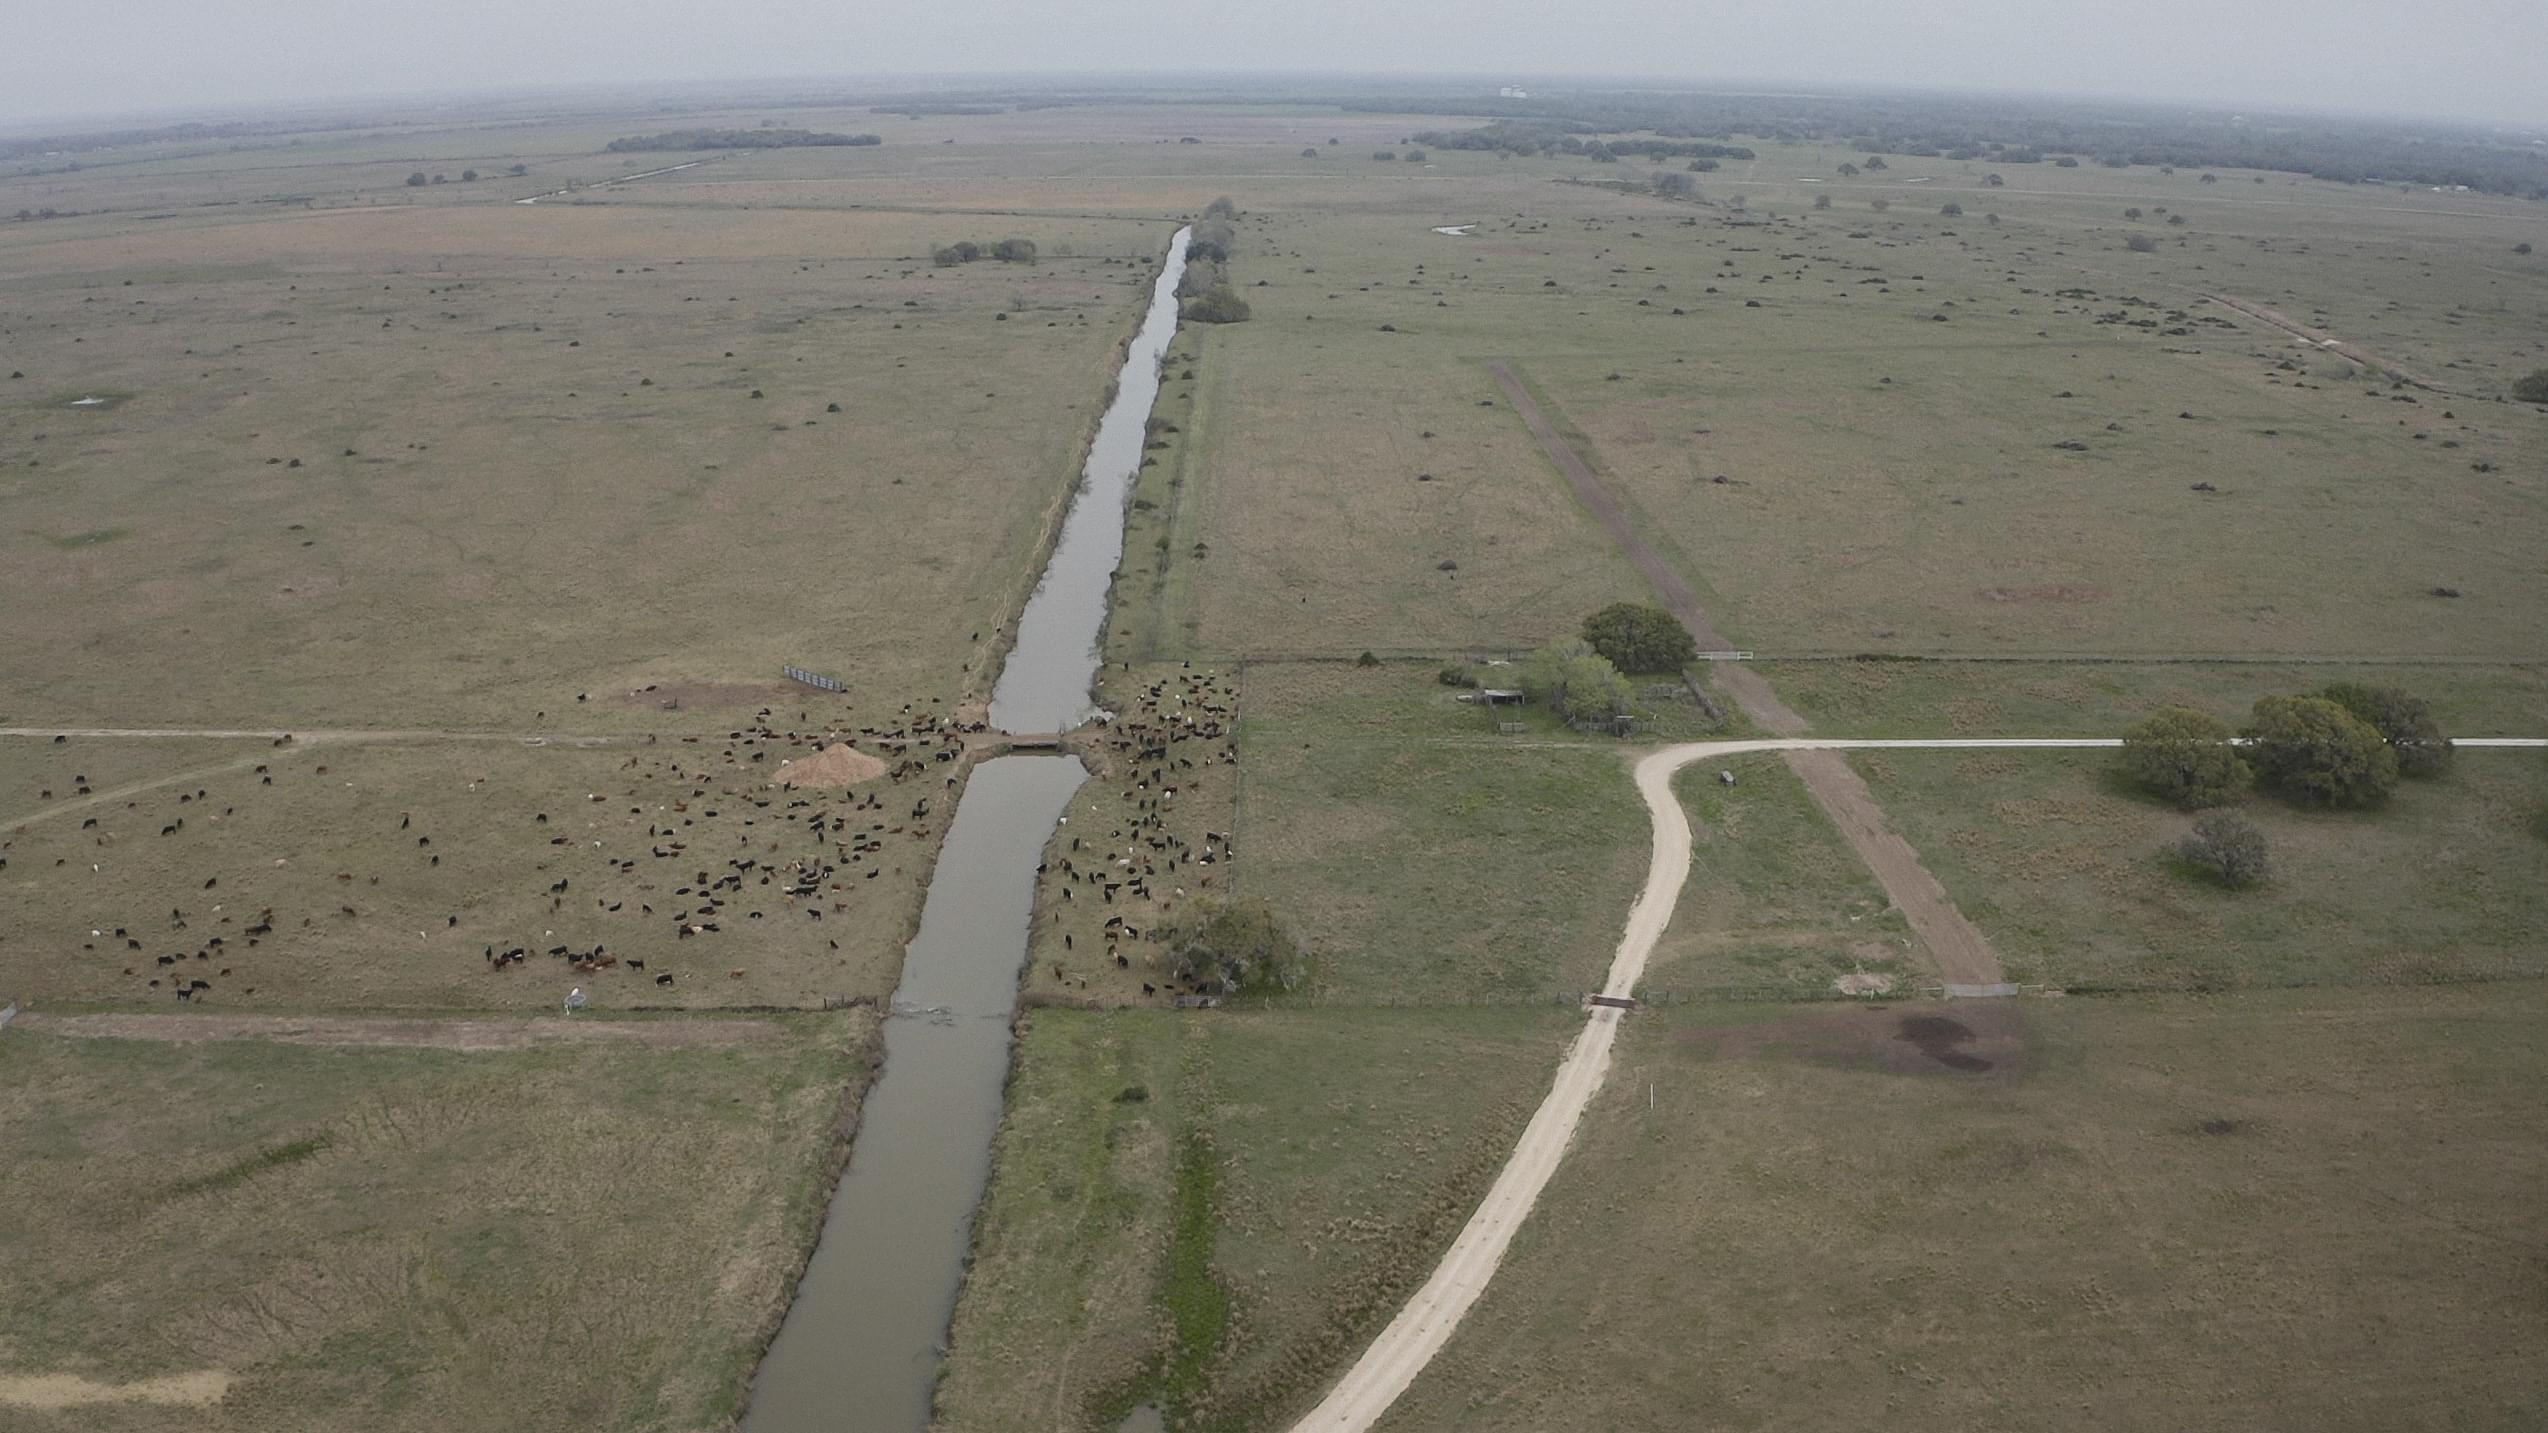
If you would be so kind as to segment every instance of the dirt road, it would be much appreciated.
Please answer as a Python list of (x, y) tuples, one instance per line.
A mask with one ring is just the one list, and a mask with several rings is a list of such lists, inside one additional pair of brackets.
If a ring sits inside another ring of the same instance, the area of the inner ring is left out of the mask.
[[(1807, 749), (1790, 749), (1784, 758), (1905, 918), (1945, 983), (1986, 987), (2003, 981), (2002, 967), (1985, 936), (1965, 918), (1910, 845), (1891, 829), (1871, 791), (1843, 759)], [(1486, 366), (1531, 433), (1576, 494), (1704, 651), (1731, 651), (1733, 644), (1716, 628), (1687, 580), (1631, 524), (1615, 497), (1557, 431), (1508, 365), (1496, 360)], [(1809, 728), (1804, 718), (1778, 698), (1758, 672), (1738, 662), (1717, 662), (1712, 677), (1759, 727), (1782, 736), (1799, 736)]]
[[(1488, 1193), (1425, 1283), (1315, 1408), (1294, 1426), (1294, 1433), (1359, 1433), (1379, 1419), (1445, 1344), (1489, 1281), (1560, 1161), (1582, 1114), (1604, 1081), (1622, 1010), (1596, 1006), (1567, 1053), (1553, 1084)], [(1634, 990), (1657, 939), (1668, 926), (1692, 857), (1692, 831), (1671, 786), (1675, 773), (1694, 762), (1749, 752), (1778, 751), (1839, 762), (1838, 752), (1853, 749), (2112, 748), (2122, 744), (2113, 738), (1834, 740), (1772, 739), (1690, 743), (1663, 748), (1638, 761), (1634, 778), (1653, 827), (1653, 844), (1647, 879), (1631, 910), (1604, 985), (1604, 995), (1626, 997)], [(2483, 747), (2548, 748), (2548, 739), (2498, 738), (2463, 743)]]
[(2374, 372), (2390, 374), (2414, 386), (2447, 396), (2469, 396), (2404, 369), (2353, 344), (2302, 324), (2260, 304), (2225, 294), (2205, 293), (2202, 297), (2300, 339), (2316, 348), (2331, 352)]

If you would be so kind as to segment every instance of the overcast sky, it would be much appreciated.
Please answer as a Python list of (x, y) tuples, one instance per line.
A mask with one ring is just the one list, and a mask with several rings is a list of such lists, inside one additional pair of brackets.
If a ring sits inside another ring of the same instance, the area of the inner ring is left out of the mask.
[(1683, 0), (1282, 0), (1200, 5), (1127, 0), (957, 0), (948, 4), (840, 0), (297, 0), (0, 0), (0, 121), (565, 83), (951, 72), (1248, 70), (1465, 74), (1491, 79), (1633, 74), (1707, 84), (1742, 82), (2052, 92), (2548, 124), (2548, 0)]

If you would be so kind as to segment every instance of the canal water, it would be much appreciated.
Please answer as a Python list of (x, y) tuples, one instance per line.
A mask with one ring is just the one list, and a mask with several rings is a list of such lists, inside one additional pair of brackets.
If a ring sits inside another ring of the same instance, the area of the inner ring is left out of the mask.
[[(1087, 773), (1074, 756), (1007, 756), (984, 762), (969, 777), (940, 855), (884, 1031), (885, 1069), (866, 1097), (851, 1157), (786, 1320), (756, 1373), (744, 1427), (747, 1433), (913, 1433), (924, 1429), (1003, 1103), (1020, 966), (1025, 958), (1042, 849)], [(992, 724), (1006, 733), (1065, 731), (1087, 718), (1111, 579), (1122, 554), (1124, 511), (1176, 313), (1189, 231), (1178, 230), (1096, 437), (1054, 553), (1021, 619), (1018, 640), (993, 695)]]

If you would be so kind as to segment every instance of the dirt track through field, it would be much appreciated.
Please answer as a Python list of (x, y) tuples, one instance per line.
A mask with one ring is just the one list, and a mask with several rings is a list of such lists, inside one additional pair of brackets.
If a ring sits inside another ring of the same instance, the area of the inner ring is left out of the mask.
[[(1444, 1346), (1487, 1285), (1558, 1165), (1574, 1130), (1603, 1082), (1623, 1009), (1595, 1005), (1559, 1067), (1555, 1081), (1486, 1195), (1427, 1280), (1312, 1411), (1293, 1426), (1293, 1433), (1362, 1433), (1381, 1417)], [(1627, 998), (1635, 989), (1654, 946), (1669, 924), (1692, 859), (1692, 830), (1672, 784), (1677, 772), (1696, 761), (1767, 750), (1837, 760), (1836, 752), (1852, 749), (2114, 749), (2118, 739), (2075, 738), (1827, 739), (1772, 738), (1689, 743), (1656, 750), (1636, 763), (1635, 780), (1652, 824), (1652, 850), (1646, 882), (1631, 908), (1602, 993)], [(2548, 738), (2497, 738), (2466, 744), (2491, 748), (2543, 748)]]
[(2204, 293), (2202, 297), (2302, 340), (2315, 348), (2335, 353), (2363, 367), (2393, 375), (2414, 386), (2447, 396), (2469, 396), (2458, 391), (2444, 387), (2346, 341), (2339, 340), (2320, 330), (2313, 329), (2260, 304), (2221, 293)]
[(11, 1024), (17, 1030), (61, 1037), (179, 1042), (250, 1040), (313, 1046), (441, 1049), (468, 1052), (510, 1051), (554, 1044), (617, 1044), (656, 1048), (732, 1046), (775, 1037), (778, 1026), (764, 1019), (688, 1017), (656, 1020), (355, 1017), (121, 1013), (66, 1015), (22, 1012)]
[[(1844, 758), (1826, 751), (1788, 750), (1783, 757), (1904, 916), (1946, 984), (1987, 986), (2003, 981), (2002, 966), (1985, 936), (1965, 917), (1909, 844), (1892, 830), (1871, 791)], [(1732, 646), (1701, 606), (1690, 584), (1636, 529), (1608, 489), (1556, 430), (1506, 362), (1492, 361), (1486, 366), (1531, 433), (1582, 501), (1704, 651), (1729, 652)], [(1778, 736), (1802, 736), (1809, 727), (1803, 717), (1778, 699), (1763, 677), (1740, 662), (1718, 662), (1713, 676), (1755, 723)]]

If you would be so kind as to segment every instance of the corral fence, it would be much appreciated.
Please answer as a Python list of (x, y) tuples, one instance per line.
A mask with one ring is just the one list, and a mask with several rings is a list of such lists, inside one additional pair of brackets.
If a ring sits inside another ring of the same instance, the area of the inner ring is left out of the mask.
[(838, 679), (792, 665), (783, 665), (783, 674), (789, 679), (814, 688), (835, 693), (845, 692), (845, 684)]

